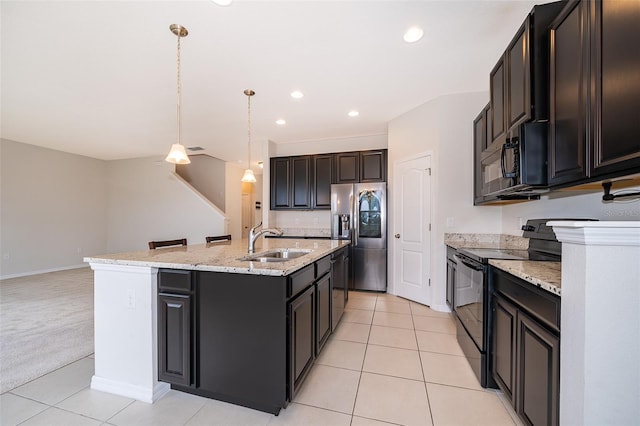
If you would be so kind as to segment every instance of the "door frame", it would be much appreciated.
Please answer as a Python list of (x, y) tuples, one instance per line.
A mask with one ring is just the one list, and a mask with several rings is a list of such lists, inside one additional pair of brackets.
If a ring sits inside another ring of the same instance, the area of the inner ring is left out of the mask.
[[(390, 180), (387, 201), (388, 206), (394, 205), (393, 208), (388, 209), (391, 214), (390, 219), (394, 221), (387, 227), (388, 231), (388, 239), (394, 242), (387, 245), (391, 252), (391, 256), (389, 256), (388, 275), (389, 279), (388, 292), (397, 296), (396, 275), (396, 264), (398, 255), (398, 240), (393, 236), (399, 228), (398, 215), (396, 215), (396, 206), (398, 201), (394, 192), (396, 183), (396, 179), (398, 179), (398, 168), (400, 164), (426, 157), (430, 158), (431, 177), (435, 176), (434, 152), (431, 150), (414, 154), (398, 159), (393, 162), (393, 174)], [(433, 235), (434, 231), (433, 216), (433, 186), (430, 191), (429, 210), (429, 214), (431, 218), (431, 230), (428, 243), (430, 270), (430, 278), (433, 278)], [(428, 300), (432, 302), (433, 287), (429, 286)]]

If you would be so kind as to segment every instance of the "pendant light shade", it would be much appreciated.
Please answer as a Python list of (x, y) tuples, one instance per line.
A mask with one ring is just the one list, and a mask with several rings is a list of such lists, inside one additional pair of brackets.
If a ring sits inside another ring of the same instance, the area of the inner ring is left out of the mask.
[(165, 161), (175, 164), (189, 164), (190, 160), (187, 154), (183, 145), (179, 144), (172, 144), (171, 149), (169, 153), (165, 159)]
[(248, 182), (252, 183), (256, 182), (255, 176), (251, 168), (250, 156), (251, 148), (251, 106), (250, 102), (251, 96), (255, 95), (255, 91), (248, 89), (243, 92), (247, 96), (248, 102), (248, 160), (247, 167), (241, 180), (243, 182)]
[(252, 170), (250, 169), (246, 169), (244, 172), (244, 174), (241, 180), (243, 182), (249, 182), (253, 183), (256, 182), (256, 179), (254, 174)]
[(180, 70), (181, 66), (180, 59), (180, 39), (188, 35), (187, 29), (177, 24), (172, 24), (170, 27), (171, 32), (177, 36), (177, 116), (178, 138), (177, 143), (172, 145), (171, 149), (165, 160), (170, 163), (177, 164), (189, 164), (190, 160), (186, 152), (185, 148), (181, 143), (181, 77)]

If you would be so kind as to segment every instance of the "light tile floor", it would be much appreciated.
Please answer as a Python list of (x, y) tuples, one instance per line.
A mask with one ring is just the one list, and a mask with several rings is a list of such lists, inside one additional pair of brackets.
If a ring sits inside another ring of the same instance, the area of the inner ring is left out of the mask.
[(346, 312), (335, 333), (331, 336), (294, 401), (277, 416), (172, 390), (153, 405), (89, 389), (94, 369), (93, 357), (87, 357), (1, 395), (0, 400), (0, 424), (4, 426), (21, 425), (45, 425), (49, 426), (88, 425), (142, 426), (149, 425), (276, 425), (369, 426), (394, 424), (407, 425), (511, 425), (520, 423), (501, 392), (481, 388), (458, 345), (455, 336), (455, 325), (450, 314), (433, 311), (427, 307), (387, 294), (352, 292)]

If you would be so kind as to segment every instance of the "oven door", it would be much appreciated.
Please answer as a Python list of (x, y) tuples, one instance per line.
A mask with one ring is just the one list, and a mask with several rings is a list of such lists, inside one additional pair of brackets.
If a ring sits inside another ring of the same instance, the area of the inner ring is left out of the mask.
[(479, 263), (457, 253), (455, 256), (457, 262), (455, 286), (454, 305), (455, 313), (467, 332), (481, 352), (485, 352), (483, 335), (484, 301), (484, 278), (485, 267)]

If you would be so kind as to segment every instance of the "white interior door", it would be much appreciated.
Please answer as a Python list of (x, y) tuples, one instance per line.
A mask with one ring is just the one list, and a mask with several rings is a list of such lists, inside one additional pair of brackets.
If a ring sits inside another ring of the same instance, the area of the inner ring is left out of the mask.
[(242, 238), (248, 238), (248, 233), (250, 228), (254, 226), (252, 210), (251, 206), (252, 200), (251, 194), (246, 193), (242, 193)]
[(431, 275), (430, 261), (431, 233), (430, 228), (431, 216), (430, 164), (431, 158), (429, 154), (415, 159), (396, 163), (394, 167), (394, 239), (394, 278), (396, 295), (424, 304), (429, 305), (431, 301), (430, 279)]

